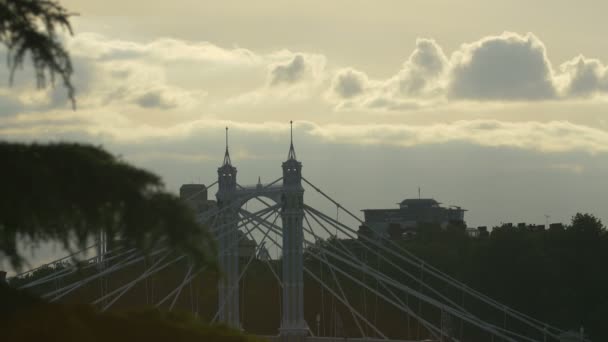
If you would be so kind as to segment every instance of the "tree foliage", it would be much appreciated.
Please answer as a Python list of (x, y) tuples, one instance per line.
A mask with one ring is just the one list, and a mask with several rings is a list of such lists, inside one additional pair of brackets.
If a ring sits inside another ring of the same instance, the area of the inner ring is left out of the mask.
[(192, 211), (175, 196), (163, 190), (163, 185), (159, 177), (147, 171), (131, 166), (98, 147), (87, 145), (64, 143), (43, 145), (0, 142), (0, 160), (6, 161), (0, 169), (0, 177), (4, 184), (0, 201), (0, 251), (9, 257), (15, 267), (21, 266), (24, 259), (18, 249), (18, 241), (26, 239), (34, 243), (58, 240), (65, 248), (71, 249), (75, 241), (82, 248), (102, 231), (107, 234), (110, 245), (119, 238), (122, 244), (148, 250), (162, 241), (172, 248), (187, 254), (198, 262), (213, 261), (215, 251), (211, 236), (206, 229), (196, 222)]
[[(577, 213), (568, 225), (545, 230), (536, 226), (524, 225), (520, 226), (504, 225), (493, 228), (490, 235), (485, 238), (456, 238), (448, 230), (434, 235), (432, 239), (422, 239), (402, 242), (404, 247), (431, 264), (447, 272), (473, 288), (491, 296), (500, 302), (543, 321), (568, 330), (578, 330), (582, 324), (595, 342), (608, 340), (608, 332), (603, 321), (607, 313), (608, 302), (608, 232), (600, 220), (591, 214)], [(473, 305), (469, 299), (465, 298), (467, 305)]]
[(0, 285), (0, 321), (0, 329), (3, 341), (112, 341), (116, 342), (149, 341), (179, 341), (183, 342), (196, 341), (241, 342), (261, 342), (261, 339), (245, 335), (239, 331), (221, 325), (211, 326), (205, 325), (191, 315), (180, 313), (170, 313), (149, 309), (134, 311), (103, 313), (84, 305), (67, 305), (46, 303), (24, 292)]
[(49, 79), (54, 82), (56, 74), (60, 76), (66, 89), (73, 106), (75, 107), (75, 90), (71, 82), (71, 78), (73, 71), (72, 63), (69, 54), (63, 45), (57, 31), (62, 29), (72, 34), (72, 28), (69, 21), (70, 13), (57, 2), (52, 0), (0, 0), (0, 41), (6, 46), (8, 51), (7, 60), (10, 71), (10, 80), (12, 84), (15, 71), (23, 66), (24, 61), (29, 53), (34, 69), (38, 87), (44, 87)]

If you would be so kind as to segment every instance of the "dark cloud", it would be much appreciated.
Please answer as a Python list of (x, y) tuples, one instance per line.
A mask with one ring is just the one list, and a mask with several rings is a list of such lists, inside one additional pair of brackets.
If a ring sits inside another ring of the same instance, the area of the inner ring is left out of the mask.
[(337, 73), (332, 83), (332, 89), (334, 94), (341, 98), (346, 99), (352, 98), (362, 94), (367, 87), (368, 80), (366, 75), (361, 72), (351, 69), (346, 69)]
[(532, 34), (522, 36), (515, 34), (506, 33), (500, 36), (486, 38), (474, 44), (463, 46), (453, 62), (450, 80), (449, 95), (453, 98), (459, 98), (481, 100), (534, 100), (555, 98), (557, 93), (553, 82), (553, 77), (550, 64), (546, 56), (544, 45)]
[(278, 65), (274, 67), (271, 71), (270, 85), (288, 84), (292, 84), (300, 81), (303, 77), (307, 66), (304, 57), (301, 55), (296, 55), (289, 63), (282, 65)]
[(168, 98), (159, 90), (154, 90), (146, 93), (136, 98), (135, 101), (138, 105), (144, 108), (149, 108), (170, 109), (174, 108), (178, 105), (175, 102)]

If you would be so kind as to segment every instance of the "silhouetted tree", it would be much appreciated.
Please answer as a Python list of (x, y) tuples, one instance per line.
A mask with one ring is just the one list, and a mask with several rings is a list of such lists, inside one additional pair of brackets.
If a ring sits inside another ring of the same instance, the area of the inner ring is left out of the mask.
[(75, 107), (74, 87), (71, 82), (71, 76), (73, 72), (73, 68), (68, 52), (62, 44), (57, 32), (63, 29), (72, 35), (72, 29), (68, 19), (72, 14), (55, 1), (51, 0), (0, 0), (0, 42), (6, 46), (8, 53), (7, 60), (10, 71), (10, 78), (11, 84), (16, 69), (21, 68), (28, 53), (34, 68), (38, 87), (44, 87), (49, 79), (53, 82), (56, 74), (60, 76), (68, 92), (68, 96)]
[(43, 145), (37, 144), (0, 143), (0, 160), (6, 161), (0, 169), (0, 177), (3, 181), (2, 196), (0, 200), (0, 251), (9, 257), (14, 267), (22, 266), (23, 257), (18, 250), (18, 240), (27, 239), (34, 243), (58, 240), (65, 248), (70, 248), (75, 241), (81, 248), (102, 230), (106, 233), (110, 242), (120, 238), (122, 244), (146, 250), (162, 240), (171, 247), (189, 255), (197, 262), (210, 262), (214, 255), (214, 246), (207, 230), (195, 221), (194, 213), (175, 196), (164, 191), (160, 178), (152, 173), (129, 165), (100, 148), (86, 145), (64, 143)]
[(568, 227), (568, 231), (579, 234), (583, 234), (598, 237), (606, 229), (601, 220), (590, 214), (584, 214), (578, 213), (574, 216), (573, 216), (571, 225)]

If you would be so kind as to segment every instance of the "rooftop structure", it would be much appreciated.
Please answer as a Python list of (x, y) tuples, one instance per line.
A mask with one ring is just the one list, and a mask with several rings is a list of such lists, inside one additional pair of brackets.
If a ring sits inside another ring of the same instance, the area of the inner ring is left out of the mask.
[(456, 206), (452, 206), (448, 208), (442, 207), (440, 203), (434, 199), (428, 198), (420, 198), (416, 199), (405, 199), (398, 204), (400, 208), (392, 209), (363, 209), (365, 220), (362, 226), (370, 229), (374, 233), (388, 237), (396, 234), (415, 233), (423, 223), (437, 224), (445, 229), (451, 223), (460, 224), (464, 223), (464, 213), (466, 210)]

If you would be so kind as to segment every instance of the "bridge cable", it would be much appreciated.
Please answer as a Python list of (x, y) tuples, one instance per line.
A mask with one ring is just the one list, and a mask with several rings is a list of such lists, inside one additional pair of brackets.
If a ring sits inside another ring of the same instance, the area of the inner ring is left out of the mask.
[[(271, 223), (264, 219), (259, 217), (254, 217), (255, 220), (259, 222), (255, 227), (273, 242), (273, 244), (279, 248), (281, 248), (281, 244), (277, 242), (278, 238), (275, 241), (269, 233), (270, 231), (274, 231), (282, 237), (282, 234), (275, 224)], [(335, 325), (337, 316), (333, 315), (332, 314), (334, 325), (333, 330), (334, 336), (336, 333)], [(260, 224), (270, 229), (266, 232), (260, 228)], [(372, 324), (367, 321), (355, 310), (356, 314), (367, 323)], [(349, 304), (343, 302), (341, 298), (336, 297), (334, 298), (339, 300), (344, 304), (348, 306)], [(336, 296), (329, 287), (325, 287), (329, 292)], [(311, 274), (309, 270), (305, 266), (304, 269), (308, 274)], [(308, 329), (312, 336), (314, 336), (314, 331), (313, 333), (309, 326)], [(310, 247), (314, 247), (314, 243), (307, 242), (309, 245), (313, 245)], [(351, 306), (349, 309), (354, 310)], [(335, 303), (333, 304), (334, 308), (335, 308)], [(247, 212), (244, 213), (247, 214)], [(306, 240), (303, 241), (306, 242)]]
[[(243, 270), (240, 274), (237, 280), (239, 282), (240, 282), (255, 256), (255, 252), (249, 259), (245, 266)], [(216, 313), (211, 322), (212, 325), (215, 322), (219, 316), (220, 313), (224, 308), (226, 304), (226, 301), (224, 301), (221, 306)], [(256, 249), (256, 251), (262, 247), (263, 247), (265, 239), (266, 239), (267, 235), (265, 235)], [(228, 296), (232, 295), (235, 289), (236, 288), (232, 287), (227, 295)]]
[[(140, 281), (144, 279), (150, 275), (159, 271), (167, 267), (180, 260), (183, 257), (178, 257), (173, 260), (168, 262), (161, 266), (156, 267), (159, 264), (171, 254), (168, 251), (165, 255), (160, 258), (148, 269), (143, 272), (139, 277), (132, 281), (108, 293), (102, 297), (92, 302), (92, 304), (105, 303), (105, 304), (101, 311), (103, 312), (110, 308), (114, 303), (133, 287)], [(119, 291), (122, 291), (114, 297), (110, 302), (107, 303), (104, 301)]]
[[(330, 268), (335, 270), (348, 277), (356, 283), (363, 286), (367, 286), (354, 278), (343, 271), (337, 268), (330, 263), (323, 260), (319, 257), (315, 255), (310, 255), (317, 259)], [(355, 310), (353, 309), (361, 319), (374, 329), (376, 333), (380, 336), (384, 336), (372, 323), (368, 321)], [(343, 300), (325, 284), (321, 284), (334, 296), (332, 297), (341, 301)], [(316, 280), (319, 281), (319, 280), (309, 269), (305, 267), (304, 271)], [(271, 229), (279, 232), (278, 227), (269, 226), (268, 223), (264, 225)], [(303, 241), (309, 245), (314, 245), (314, 243), (309, 241)], [(382, 297), (390, 303), (395, 304), (387, 299), (386, 297)], [(428, 324), (432, 327), (431, 323), (424, 321)], [(328, 249), (323, 248), (325, 252)], [(282, 236), (281, 232), (278, 234)], [(393, 292), (390, 293), (395, 296)], [(335, 327), (334, 329), (334, 335), (335, 333)], [(369, 289), (373, 291), (370, 287)], [(400, 308), (403, 309), (403, 307)]]
[[(377, 251), (373, 249), (357, 239), (358, 244), (382, 259), (385, 262), (393, 267), (401, 273), (406, 276), (420, 284), (442, 299), (458, 308), (458, 305), (443, 295), (439, 292), (423, 282), (421, 284), (419, 277), (415, 276), (411, 274), (401, 267), (393, 262), (389, 259)], [(347, 230), (342, 230), (339, 226), (332, 222), (330, 218), (318, 211), (311, 207), (306, 206), (305, 211), (309, 213), (313, 219), (317, 220), (317, 223), (324, 227), (316, 218), (317, 216), (324, 221), (333, 226), (339, 229), (348, 237), (355, 238), (348, 234), (352, 234)], [(347, 227), (341, 224), (340, 225)]]
[[(278, 295), (277, 299), (281, 297), (281, 291), (283, 287), (283, 284), (280, 278), (276, 272), (274, 268), (266, 257), (263, 257), (263, 260), (271, 272), (278, 284)], [(282, 307), (280, 299), (278, 302), (279, 322), (281, 321), (281, 313)], [(272, 221), (275, 222), (278, 218), (279, 214), (277, 210), (275, 219)], [(249, 231), (249, 235), (252, 240), (255, 240), (252, 233), (250, 232)], [(266, 256), (270, 257), (269, 252)]]
[[(350, 304), (344, 291), (338, 279), (335, 274), (335, 272), (331, 271), (331, 274), (333, 279), (336, 284), (338, 289), (346, 302)], [(307, 224), (309, 231), (309, 232), (313, 237), (315, 239), (315, 243), (319, 243), (321, 239), (314, 232), (306, 215), (304, 215), (304, 218)], [(355, 314), (354, 314), (351, 309), (351, 314), (355, 323), (357, 326), (363, 338), (364, 336), (365, 338), (365, 334)], [(323, 253), (322, 255), (325, 260), (326, 258), (324, 254)]]
[[(179, 290), (179, 287), (173, 290), (158, 303), (157, 302), (156, 307), (158, 307), (164, 303), (167, 300), (176, 292)], [(241, 235), (229, 248), (234, 248), (245, 236), (249, 233), (256, 227), (249, 229), (246, 233)], [(197, 275), (205, 270), (205, 268), (202, 268), (192, 275), (185, 280), (184, 283), (188, 283), (197, 276)], [(269, 208), (272, 209), (268, 215), (266, 216), (268, 217), (273, 214), (276, 209), (277, 208)], [(259, 211), (258, 212), (258, 213), (262, 211), (263, 210)], [(219, 310), (218, 313), (219, 315)]]
[[(343, 224), (336, 222), (330, 217), (309, 206), (305, 205), (305, 210), (310, 210), (313, 214), (318, 215), (326, 222), (335, 226), (342, 226), (353, 234), (357, 233), (349, 227)], [(362, 237), (380, 249), (389, 252), (395, 256), (400, 258), (404, 258), (401, 255), (392, 250), (388, 249), (382, 245), (375, 241), (362, 235)], [(460, 307), (452, 301), (448, 299), (432, 288), (425, 284), (422, 285), (429, 290), (440, 296), (445, 300), (449, 301), (453, 306)], [(391, 262), (388, 259), (384, 258), (387, 262)], [(465, 311), (465, 314), (469, 315), (471, 314)], [(420, 266), (420, 264), (414, 264), (412, 265)], [(399, 268), (394, 263), (393, 266)], [(403, 260), (410, 262), (406, 259), (402, 259)], [(427, 270), (426, 266), (423, 270)], [(373, 252), (377, 253), (376, 251), (372, 250)], [(501, 310), (502, 308), (505, 306), (501, 306)], [(425, 266), (429, 264), (425, 264)]]
[[(544, 327), (546, 323), (511, 308), (507, 308), (510, 313), (514, 317), (530, 326), (539, 330)], [(463, 287), (467, 288), (465, 284), (455, 279), (436, 268), (431, 266), (426, 271), (453, 286)], [(321, 190), (303, 177), (302, 178), (305, 182), (331, 202), (339, 206), (348, 214), (359, 222), (364, 223), (360, 218), (353, 214), (330, 197)], [(469, 289), (472, 295), (496, 308), (504, 306), (501, 303), (480, 292), (473, 289)], [(419, 263), (424, 261), (417, 257), (407, 250), (395, 244), (393, 241), (383, 238), (388, 243), (404, 253)], [(551, 329), (555, 330), (557, 333), (548, 332), (553, 337), (559, 339), (558, 334), (565, 331), (563, 330), (552, 326), (546, 325)], [(403, 260), (410, 262), (406, 259)]]
[[(456, 314), (466, 320), (486, 330), (489, 328), (496, 334), (500, 334), (500, 332), (494, 329), (504, 330), (503, 329), (479, 320), (477, 317), (471, 316), (467, 313), (467, 314), (462, 313), (455, 309), (450, 307), (447, 307), (452, 314)], [(440, 305), (439, 307), (444, 305), (437, 302), (437, 301), (426, 295), (418, 294), (414, 293), (415, 295), (429, 303), (435, 306)], [(398, 283), (383, 275), (381, 276), (390, 280), (394, 285), (403, 290), (412, 291), (412, 290)], [(514, 334), (521, 338), (528, 340), (530, 340), (524, 336), (518, 335), (513, 332), (506, 331), (507, 333)], [(350, 263), (348, 261), (342, 258), (338, 258), (344, 262)], [(326, 222), (331, 223), (330, 220)], [(333, 257), (337, 257), (334, 254)], [(504, 334), (505, 338), (507, 338)]]
[(132, 259), (138, 255), (136, 254), (129, 256), (123, 261), (103, 270), (103, 271), (95, 274), (89, 277), (71, 284), (59, 289), (59, 290), (50, 292), (42, 295), (41, 298), (47, 298), (51, 296), (56, 295), (55, 297), (49, 300), (49, 301), (53, 302), (58, 300), (68, 294), (84, 285), (107, 274), (117, 271), (123, 268), (138, 262), (142, 261), (144, 257), (139, 257)]
[[(348, 258), (349, 257), (356, 260), (362, 267), (367, 267), (367, 260), (365, 264), (360, 260), (339, 240), (336, 240), (338, 244), (344, 252), (340, 252), (344, 255), (348, 254)], [(320, 226), (328, 233), (329, 231), (312, 213), (308, 212), (308, 213), (317, 223)], [(399, 298), (382, 283), (381, 284), (399, 303), (403, 306), (403, 304)], [(411, 310), (407, 307), (408, 311), (407, 312), (411, 314)], [(340, 251), (335, 246), (336, 251)], [(428, 322), (424, 324), (428, 327)], [(427, 321), (421, 320), (422, 323)], [(430, 331), (433, 329), (429, 329)]]

